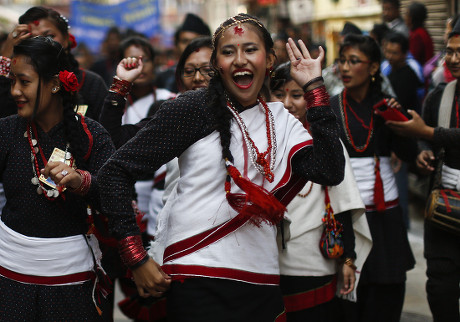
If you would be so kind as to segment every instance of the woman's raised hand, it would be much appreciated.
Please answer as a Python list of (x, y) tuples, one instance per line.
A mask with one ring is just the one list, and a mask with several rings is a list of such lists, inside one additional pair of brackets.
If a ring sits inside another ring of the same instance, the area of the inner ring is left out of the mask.
[(120, 79), (125, 80), (132, 83), (133, 81), (137, 79), (142, 72), (143, 64), (142, 60), (142, 56), (137, 57), (139, 58), (133, 57), (128, 57), (121, 60), (117, 67), (116, 74)]
[[(322, 61), (324, 57), (324, 51), (322, 47), (319, 47), (319, 55), (317, 59), (312, 59), (308, 50), (302, 40), (298, 40), (300, 51), (291, 37), (286, 44), (287, 52), (291, 62), (291, 74), (292, 78), (296, 81), (298, 85), (302, 87), (310, 81), (322, 75)], [(313, 88), (316, 87), (313, 83), (309, 87)], [(306, 90), (311, 89), (307, 88)]]

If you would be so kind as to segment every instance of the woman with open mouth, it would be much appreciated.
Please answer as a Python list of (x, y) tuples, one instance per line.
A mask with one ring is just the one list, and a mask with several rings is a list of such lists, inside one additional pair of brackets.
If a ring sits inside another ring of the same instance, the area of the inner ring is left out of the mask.
[[(152, 119), (136, 136), (117, 151), (101, 170), (99, 182), (102, 186), (105, 213), (109, 216), (111, 229), (118, 240), (119, 250), (124, 263), (131, 268), (138, 291), (143, 296), (160, 296), (166, 293), (168, 318), (174, 321), (216, 321), (273, 321), (284, 318), (285, 314), (279, 283), (278, 253), (276, 242), (276, 226), (283, 218), (286, 205), (307, 180), (329, 185), (339, 184), (343, 180), (344, 160), (335, 117), (329, 106), (329, 98), (322, 83), (321, 70), (322, 49), (319, 59), (312, 59), (303, 43), (297, 48), (292, 39), (287, 45), (295, 79), (302, 84), (310, 107), (308, 115), (312, 136), (303, 127), (281, 104), (266, 103), (260, 94), (275, 60), (272, 40), (267, 30), (257, 18), (243, 13), (224, 21), (214, 34), (211, 63), (215, 71), (208, 88), (187, 92), (164, 104)], [(158, 229), (149, 255), (144, 248), (132, 213), (130, 199), (133, 182), (145, 173), (151, 173), (174, 157), (179, 157), (180, 177), (158, 219)], [(111, 99), (122, 100), (130, 83), (121, 79)]]

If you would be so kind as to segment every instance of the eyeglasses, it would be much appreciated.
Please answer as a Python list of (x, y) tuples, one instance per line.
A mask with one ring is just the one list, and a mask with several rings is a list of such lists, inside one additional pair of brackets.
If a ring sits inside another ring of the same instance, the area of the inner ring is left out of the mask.
[(197, 68), (193, 68), (189, 67), (184, 69), (183, 74), (184, 77), (194, 77), (197, 71), (199, 71), (202, 76), (206, 77), (210, 77), (213, 71), (211, 67), (209, 66), (204, 66)]
[(460, 51), (458, 48), (457, 50), (447, 49), (445, 53), (445, 56), (449, 58), (450, 58), (456, 54), (458, 58), (459, 56), (460, 58)]
[(349, 58), (351, 59), (340, 58), (338, 62), (339, 62), (340, 65), (345, 65), (346, 62), (347, 64), (348, 62), (349, 66), (354, 66), (361, 63), (370, 63), (370, 61), (367, 61), (361, 60), (357, 58)]

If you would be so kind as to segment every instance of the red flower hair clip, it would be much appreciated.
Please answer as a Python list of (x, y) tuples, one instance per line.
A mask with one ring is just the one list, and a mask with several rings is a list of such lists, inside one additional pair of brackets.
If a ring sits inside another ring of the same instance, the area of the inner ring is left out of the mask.
[(76, 47), (77, 47), (77, 43), (74, 35), (69, 32), (69, 36), (70, 48), (72, 49)]
[(63, 86), (66, 91), (71, 92), (75, 92), (78, 90), (79, 84), (77, 78), (73, 72), (69, 72), (65, 70), (59, 72), (59, 79)]

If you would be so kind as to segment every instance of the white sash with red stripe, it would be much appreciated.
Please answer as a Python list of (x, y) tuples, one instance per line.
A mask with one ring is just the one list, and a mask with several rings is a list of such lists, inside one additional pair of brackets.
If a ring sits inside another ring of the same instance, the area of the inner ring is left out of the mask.
[[(83, 235), (79, 235), (59, 238), (45, 238), (31, 237), (20, 234), (6, 226), (1, 220), (0, 223), (0, 274), (8, 278), (21, 282), (26, 283), (50, 285), (58, 285), (79, 284), (92, 278), (94, 263), (92, 255)], [(95, 254), (97, 257), (101, 254)]]
[[(371, 157), (364, 157), (360, 158), (350, 158), (351, 163), (356, 181), (362, 198), (365, 205), (368, 210), (373, 210), (374, 202), (374, 195), (375, 173), (374, 174), (375, 160)], [(398, 203), (398, 192), (394, 175), (390, 162), (390, 157), (380, 157), (380, 174), (382, 179), (384, 191), (384, 196), (386, 207), (387, 208), (395, 207)]]

